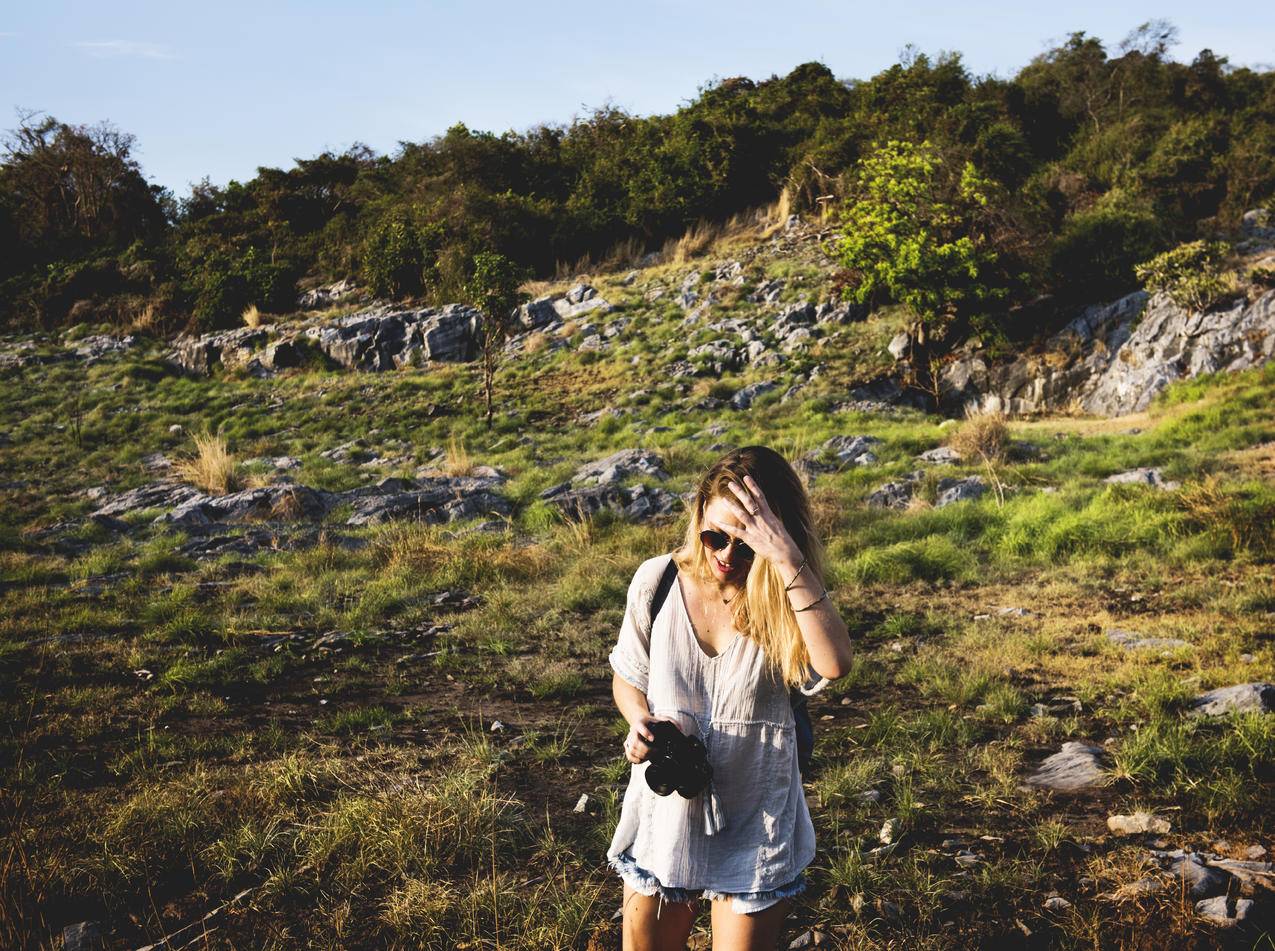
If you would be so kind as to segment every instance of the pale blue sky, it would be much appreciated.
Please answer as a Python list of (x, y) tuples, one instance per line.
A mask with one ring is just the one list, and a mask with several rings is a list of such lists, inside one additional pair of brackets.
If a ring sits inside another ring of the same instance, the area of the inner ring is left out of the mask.
[(390, 154), (399, 140), (424, 141), (459, 120), (476, 129), (523, 129), (540, 122), (561, 122), (608, 101), (639, 114), (671, 111), (712, 77), (782, 75), (804, 61), (820, 60), (842, 78), (865, 78), (893, 63), (908, 42), (928, 53), (958, 49), (974, 72), (1010, 75), (1041, 51), (1077, 29), (1102, 38), (1109, 48), (1147, 18), (1167, 18), (1181, 31), (1173, 57), (1187, 62), (1204, 46), (1240, 65), (1269, 65), (1275, 58), (1275, 3), (1253, 1), (1200, 4), (1198, 0), (1031, 2), (833, 2), (814, 0), (707, 2), (469, 2), (242, 2), (93, 2), (12, 0), (0, 8), (0, 129), (16, 126), (16, 107), (35, 108), (75, 124), (107, 119), (138, 138), (137, 156), (149, 178), (183, 195), (205, 174), (217, 183), (252, 178), (258, 165), (290, 166), (293, 159), (362, 142)]

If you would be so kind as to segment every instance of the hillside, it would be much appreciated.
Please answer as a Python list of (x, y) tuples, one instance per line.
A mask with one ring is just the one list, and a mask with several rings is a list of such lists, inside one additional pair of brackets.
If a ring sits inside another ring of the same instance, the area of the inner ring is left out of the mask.
[[(1275, 365), (1268, 361), (1272, 291), (1245, 284), (1200, 349), (1244, 346), (1249, 369), (1164, 360), (1152, 397), (1117, 415), (979, 416), (944, 418), (898, 382), (902, 309), (853, 307), (835, 300), (818, 227), (798, 220), (752, 222), (646, 265), (537, 284), (496, 378), (497, 414), (486, 430), (467, 308), (368, 301), (353, 286), (315, 290), (304, 309), (252, 327), (173, 339), (94, 327), (0, 340), (2, 533), (3, 811), (14, 834), (0, 901), (0, 944), (54, 948), (67, 925), (131, 948), (169, 936), (211, 947), (618, 947), (619, 886), (603, 860), (627, 776), (607, 663), (635, 566), (679, 543), (681, 496), (725, 448), (761, 442), (781, 450), (807, 477), (830, 560), (830, 584), (857, 651), (853, 672), (813, 699), (816, 771), (806, 786), (821, 849), (784, 941), (831, 947), (1199, 947), (1269, 941), (1274, 900), (1275, 621)], [(963, 354), (995, 382), (1023, 361), (1068, 371), (1152, 314), (1161, 328), (1212, 320), (1147, 296), (1099, 303), (1120, 318), (1064, 365), (1049, 338), (1017, 352)]]

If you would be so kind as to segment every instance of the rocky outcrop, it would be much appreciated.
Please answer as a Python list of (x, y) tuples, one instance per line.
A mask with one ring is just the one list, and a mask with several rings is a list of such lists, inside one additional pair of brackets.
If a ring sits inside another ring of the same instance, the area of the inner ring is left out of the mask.
[(286, 482), (219, 495), (208, 495), (187, 484), (166, 480), (131, 490), (111, 498), (90, 514), (93, 519), (111, 518), (137, 510), (165, 509), (154, 521), (198, 533), (226, 523), (273, 521), (318, 520), (338, 506), (350, 504), (353, 513), (345, 520), (348, 525), (374, 524), (390, 520), (409, 519), (434, 523), (455, 521), (487, 514), (506, 515), (512, 511), (509, 501), (495, 491), (505, 477), (495, 472), (489, 475), (457, 477), (387, 478), (377, 483), (337, 493)]
[(969, 351), (947, 366), (942, 375), (946, 407), (953, 411), (968, 408), (1015, 413), (1030, 413), (1074, 408), (1094, 415), (1115, 416), (1143, 410), (1170, 382), (1216, 371), (1237, 371), (1261, 364), (1275, 356), (1275, 291), (1269, 291), (1253, 301), (1240, 300), (1207, 312), (1189, 312), (1165, 295), (1137, 291), (1114, 302), (1087, 308), (1039, 350), (1003, 365), (990, 366), (981, 354)]
[(386, 371), (433, 361), (464, 361), (476, 357), (478, 312), (472, 308), (454, 303), (440, 308), (398, 309), (382, 304), (334, 320), (254, 328), (244, 327), (201, 335), (177, 337), (165, 358), (193, 374), (208, 375), (219, 367), (265, 372), (301, 364), (306, 347), (317, 349), (341, 367), (367, 371)]

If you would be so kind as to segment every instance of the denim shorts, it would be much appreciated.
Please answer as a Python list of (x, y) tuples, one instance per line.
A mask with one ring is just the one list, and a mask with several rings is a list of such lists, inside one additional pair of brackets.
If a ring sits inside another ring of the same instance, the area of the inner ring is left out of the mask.
[(609, 864), (633, 890), (648, 896), (658, 895), (666, 902), (689, 902), (699, 898), (714, 900), (730, 899), (732, 911), (738, 914), (749, 914), (759, 912), (786, 898), (794, 897), (807, 889), (803, 870), (791, 882), (774, 889), (758, 892), (736, 893), (726, 893), (708, 889), (691, 889), (664, 887), (656, 876), (639, 866), (627, 850), (614, 858), (609, 860)]

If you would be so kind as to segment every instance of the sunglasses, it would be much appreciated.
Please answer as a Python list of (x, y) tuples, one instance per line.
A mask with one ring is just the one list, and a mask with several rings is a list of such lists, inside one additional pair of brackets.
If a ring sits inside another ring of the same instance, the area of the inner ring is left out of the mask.
[(700, 532), (700, 539), (705, 546), (715, 553), (733, 544), (736, 557), (743, 561), (751, 561), (754, 556), (754, 552), (748, 545), (737, 538), (733, 538), (724, 532), (713, 530), (705, 530)]

